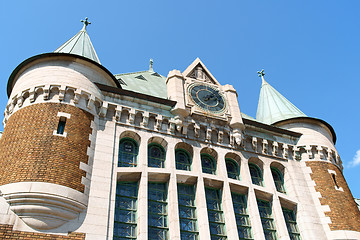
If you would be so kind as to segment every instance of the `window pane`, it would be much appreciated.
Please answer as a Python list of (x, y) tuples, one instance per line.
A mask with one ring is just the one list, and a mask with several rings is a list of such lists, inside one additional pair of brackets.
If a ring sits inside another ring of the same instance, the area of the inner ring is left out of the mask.
[(238, 180), (239, 178), (239, 168), (237, 163), (230, 159), (226, 159), (226, 165), (228, 176), (229, 178), (236, 179)]
[(191, 185), (178, 184), (178, 199), (179, 211), (180, 223), (181, 239), (183, 240), (194, 239), (198, 239), (197, 220), (196, 214), (195, 199), (195, 186)]
[(221, 207), (221, 203), (220, 190), (216, 189), (209, 188), (205, 188), (207, 207), (209, 224), (210, 228), (211, 240), (226, 239), (225, 224), (223, 216), (223, 212)]
[(183, 170), (190, 171), (191, 165), (191, 160), (189, 154), (186, 152), (182, 150), (176, 150), (175, 154), (176, 164), (176, 169), (181, 170)]
[(167, 192), (166, 183), (149, 183), (148, 186), (148, 233), (149, 239), (167, 239), (168, 226), (167, 199)]
[(276, 230), (273, 217), (272, 216), (272, 211), (270, 202), (258, 199), (257, 201), (260, 215), (264, 233), (265, 237), (266, 240), (276, 240), (277, 238)]
[(283, 208), (283, 212), (289, 235), (291, 240), (301, 240), (300, 234), (297, 226), (295, 213), (293, 212), (295, 211), (291, 210)]
[(249, 168), (251, 176), (252, 182), (254, 184), (261, 186), (263, 186), (263, 182), (261, 170), (254, 164), (249, 164)]
[(157, 145), (149, 145), (148, 150), (148, 166), (151, 167), (160, 168), (164, 168), (165, 156), (165, 152), (163, 148), (161, 146)]
[(118, 167), (136, 167), (137, 163), (138, 148), (136, 142), (130, 139), (124, 139), (120, 141), (119, 152)]
[(286, 193), (285, 189), (284, 184), (283, 176), (282, 175), (277, 169), (271, 168), (271, 172), (273, 177), (276, 188), (278, 192)]
[(211, 157), (207, 155), (202, 154), (201, 156), (202, 168), (202, 172), (216, 175), (216, 167), (215, 160)]
[(232, 197), (234, 210), (236, 219), (237, 226), (239, 239), (241, 240), (245, 239), (250, 240), (248, 239), (253, 239), (251, 231), (249, 216), (247, 212), (246, 201), (246, 197), (243, 195), (232, 193)]
[(114, 239), (136, 239), (136, 233), (137, 221), (136, 217), (137, 211), (137, 193), (138, 187), (136, 182), (128, 183), (130, 182), (118, 182), (116, 189), (115, 214), (114, 221)]

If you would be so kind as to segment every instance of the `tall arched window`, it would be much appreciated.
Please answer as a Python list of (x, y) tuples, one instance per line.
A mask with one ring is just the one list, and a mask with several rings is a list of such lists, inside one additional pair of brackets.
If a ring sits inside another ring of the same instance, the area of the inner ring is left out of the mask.
[(187, 151), (181, 149), (177, 149), (175, 152), (176, 168), (176, 169), (180, 170), (184, 170), (189, 171), (191, 170), (191, 158)]
[(234, 160), (230, 159), (225, 159), (226, 163), (227, 173), (229, 178), (235, 179), (239, 180), (239, 166)]
[(203, 173), (216, 174), (216, 163), (214, 159), (210, 155), (206, 154), (201, 154), (202, 171)]
[(286, 191), (285, 189), (283, 176), (279, 170), (275, 168), (271, 168), (271, 171), (274, 181), (277, 191), (282, 193), (286, 193)]
[(163, 147), (157, 144), (150, 144), (148, 147), (148, 166), (151, 167), (160, 168), (164, 168), (165, 166), (165, 151)]
[(251, 175), (252, 183), (260, 186), (263, 186), (263, 180), (262, 173), (260, 169), (257, 165), (250, 163), (249, 166), (250, 173)]
[(121, 139), (119, 147), (118, 167), (136, 167), (137, 165), (138, 146), (136, 142), (133, 140), (129, 138), (123, 138), (125, 139)]

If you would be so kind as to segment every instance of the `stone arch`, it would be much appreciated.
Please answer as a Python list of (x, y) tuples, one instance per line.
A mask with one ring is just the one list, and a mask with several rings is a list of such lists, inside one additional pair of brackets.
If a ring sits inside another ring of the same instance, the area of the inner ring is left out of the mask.
[(75, 90), (72, 88), (66, 88), (65, 92), (64, 101), (65, 102), (70, 103), (71, 100), (74, 99), (75, 95)]
[(168, 144), (166, 140), (160, 137), (155, 136), (150, 138), (149, 137), (148, 144), (148, 145), (154, 143), (159, 145), (163, 147), (166, 152)]
[(200, 154), (207, 154), (214, 158), (214, 159), (217, 163), (218, 156), (217, 152), (213, 149), (208, 147), (204, 147), (206, 148), (201, 149)]
[(211, 141), (214, 143), (218, 142), (218, 131), (215, 129), (214, 128), (211, 132)]
[(129, 110), (127, 109), (122, 109), (120, 117), (120, 122), (125, 123), (127, 123), (127, 121), (129, 117)]
[(53, 99), (53, 98), (57, 99), (59, 95), (60, 90), (60, 86), (58, 86), (54, 85), (56, 86), (51, 86), (49, 90), (50, 90), (49, 99)]
[(35, 89), (35, 93), (34, 100), (38, 99), (36, 98), (38, 97), (44, 93), (44, 91), (43, 87), (36, 87)]
[(132, 131), (125, 131), (121, 133), (120, 136), (120, 140), (124, 138), (130, 138), (134, 140), (138, 145), (140, 145), (141, 139), (141, 137), (139, 136), (140, 135)]
[(182, 149), (188, 152), (191, 158), (193, 158), (193, 147), (189, 144), (184, 142), (180, 142), (176, 144), (174, 149), (176, 150), (178, 149)]
[(233, 152), (230, 152), (225, 154), (225, 159), (231, 159), (235, 161), (240, 167), (241, 161), (241, 157), (237, 154)]
[(136, 126), (140, 126), (143, 120), (143, 112), (139, 111), (137, 113), (136, 111), (134, 123)]

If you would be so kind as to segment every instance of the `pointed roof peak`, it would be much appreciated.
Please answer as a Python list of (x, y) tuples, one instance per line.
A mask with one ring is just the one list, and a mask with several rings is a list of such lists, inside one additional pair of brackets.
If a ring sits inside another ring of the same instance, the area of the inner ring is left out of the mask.
[(184, 76), (193, 78), (210, 83), (217, 85), (221, 85), (220, 84), (207, 68), (201, 60), (197, 57), (187, 68), (183, 73)]
[(256, 120), (268, 124), (272, 124), (282, 120), (289, 119), (297, 117), (306, 117), (306, 115), (287, 99), (282, 95), (267, 82), (265, 81), (264, 76), (265, 74), (263, 70), (258, 72), (258, 76), (262, 78), (262, 83), (258, 105)]
[(88, 18), (84, 18), (86, 19), (80, 21), (84, 24), (81, 30), (74, 36), (67, 41), (54, 51), (54, 52), (67, 53), (78, 55), (88, 58), (100, 64), (100, 61), (92, 44), (89, 36), (86, 30), (86, 27), (90, 24), (91, 24), (88, 20)]

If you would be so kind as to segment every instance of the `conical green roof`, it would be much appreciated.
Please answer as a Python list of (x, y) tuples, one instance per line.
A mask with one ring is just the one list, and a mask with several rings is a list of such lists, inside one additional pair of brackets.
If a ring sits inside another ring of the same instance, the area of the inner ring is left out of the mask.
[(268, 83), (264, 79), (263, 75), (261, 75), (262, 80), (262, 84), (260, 94), (258, 105), (256, 120), (257, 120), (266, 124), (272, 124), (284, 120), (292, 118), (301, 117), (306, 117), (306, 115), (276, 90)]
[(79, 55), (90, 59), (100, 64), (99, 58), (98, 57), (92, 44), (89, 36), (86, 30), (86, 26), (91, 23), (89, 22), (88, 22), (86, 17), (85, 21), (82, 21), (84, 24), (83, 28), (74, 36), (54, 51), (55, 52), (63, 53), (67, 53)]

